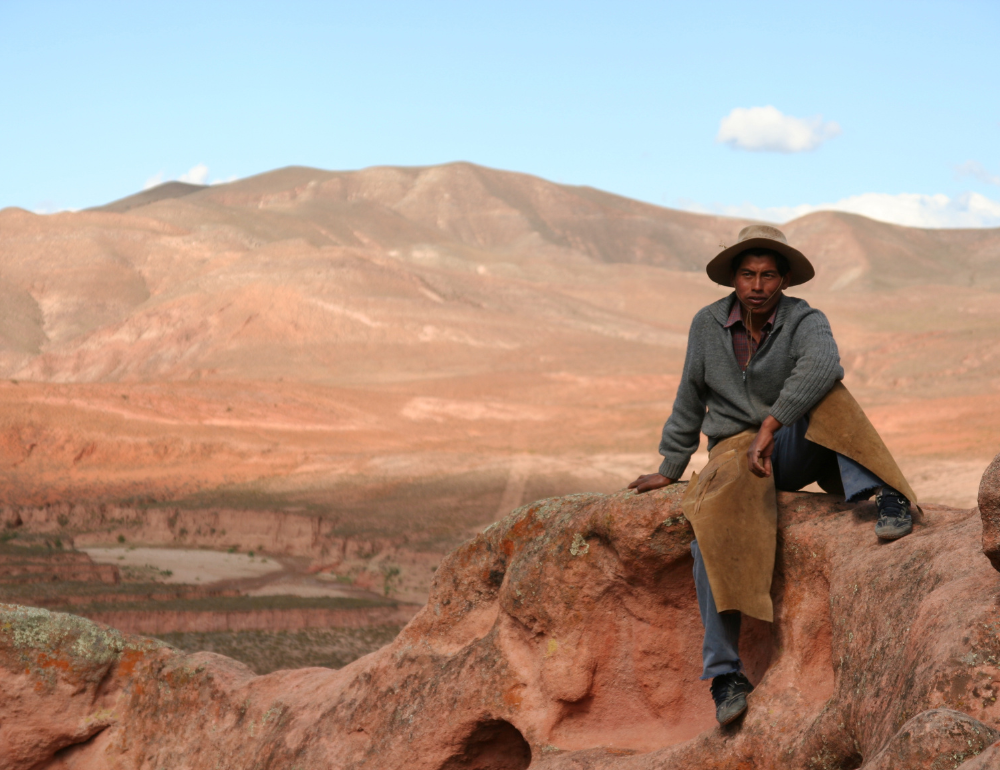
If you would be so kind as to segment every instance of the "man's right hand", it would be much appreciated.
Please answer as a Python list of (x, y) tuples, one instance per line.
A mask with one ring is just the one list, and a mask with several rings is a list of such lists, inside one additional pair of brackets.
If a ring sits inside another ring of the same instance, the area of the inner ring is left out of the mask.
[(633, 489), (638, 494), (644, 493), (650, 491), (664, 487), (674, 483), (675, 480), (663, 476), (658, 473), (642, 475), (629, 485), (628, 489)]

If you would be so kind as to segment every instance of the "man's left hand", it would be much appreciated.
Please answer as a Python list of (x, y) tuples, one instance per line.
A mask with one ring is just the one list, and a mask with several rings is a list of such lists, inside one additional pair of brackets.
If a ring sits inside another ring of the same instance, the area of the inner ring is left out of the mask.
[(765, 420), (747, 451), (749, 470), (758, 477), (765, 478), (771, 476), (772, 470), (771, 456), (774, 448), (774, 433), (782, 426), (773, 416), (768, 416)]

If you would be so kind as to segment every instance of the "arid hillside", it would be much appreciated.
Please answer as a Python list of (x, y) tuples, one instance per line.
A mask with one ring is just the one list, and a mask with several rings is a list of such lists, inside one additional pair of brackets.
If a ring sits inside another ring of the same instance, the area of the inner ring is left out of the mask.
[[(611, 491), (655, 466), (658, 431), (670, 409), (693, 312), (726, 292), (706, 279), (702, 266), (745, 222), (663, 209), (588, 188), (555, 184), (529, 176), (458, 163), (426, 168), (373, 168), (350, 173), (291, 167), (211, 188), (173, 183), (88, 211), (39, 216), (15, 208), (0, 211), (0, 468), (1, 494), (8, 505), (103, 502), (207, 508), (301, 509), (335, 520), (346, 536), (405, 537), (442, 550), (530, 498), (576, 491)], [(818, 213), (785, 225), (789, 240), (815, 260), (818, 278), (795, 292), (828, 313), (841, 347), (849, 386), (865, 405), (922, 497), (969, 506), (1000, 429), (1000, 230), (915, 230), (839, 213)]]

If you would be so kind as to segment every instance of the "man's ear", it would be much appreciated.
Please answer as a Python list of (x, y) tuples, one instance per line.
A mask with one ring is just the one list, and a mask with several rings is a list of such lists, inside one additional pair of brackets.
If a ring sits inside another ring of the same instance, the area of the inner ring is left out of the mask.
[(780, 290), (783, 291), (789, 288), (790, 281), (791, 277), (791, 273), (787, 273), (783, 278), (780, 286)]

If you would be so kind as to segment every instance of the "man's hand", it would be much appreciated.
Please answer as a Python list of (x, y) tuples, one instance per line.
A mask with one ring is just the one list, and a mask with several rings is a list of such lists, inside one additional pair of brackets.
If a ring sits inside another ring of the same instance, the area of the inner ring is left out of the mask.
[(674, 483), (675, 480), (663, 476), (658, 473), (642, 475), (629, 485), (628, 489), (634, 489), (637, 494), (643, 493), (664, 487)]
[(774, 447), (774, 432), (780, 428), (781, 424), (776, 419), (769, 415), (765, 420), (752, 443), (747, 450), (749, 470), (755, 475), (762, 478), (771, 477), (772, 469), (771, 457)]

